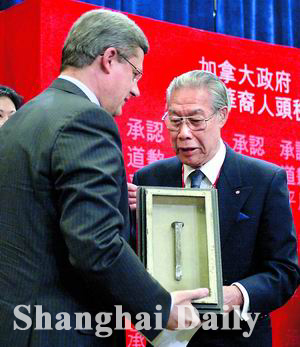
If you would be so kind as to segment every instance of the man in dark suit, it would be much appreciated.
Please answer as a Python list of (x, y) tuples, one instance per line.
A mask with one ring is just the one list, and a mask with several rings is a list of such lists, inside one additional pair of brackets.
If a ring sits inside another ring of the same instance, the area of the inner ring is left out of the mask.
[(222, 320), (218, 320), (218, 330), (205, 330), (200, 328), (187, 346), (223, 346), (238, 347), (245, 346), (266, 347), (272, 345), (271, 325), (269, 313), (284, 304), (293, 294), (298, 285), (299, 277), (296, 236), (289, 201), (289, 196), (285, 171), (276, 165), (235, 153), (229, 146), (225, 145), (221, 138), (221, 130), (227, 121), (230, 108), (229, 98), (225, 85), (212, 73), (201, 71), (191, 71), (173, 79), (167, 91), (167, 103), (168, 111), (164, 116), (176, 157), (158, 161), (136, 172), (132, 184), (128, 184), (130, 206), (135, 209), (136, 185), (178, 187), (191, 187), (192, 176), (201, 177), (199, 187), (204, 188), (216, 187), (218, 191), (219, 214), (223, 279), (224, 304), (227, 312), (233, 313), (233, 306), (241, 310), (241, 316), (247, 320), (247, 313), (256, 312), (260, 314), (250, 337), (244, 337), (243, 332), (249, 333), (249, 326), (243, 319), (240, 323), (242, 330), (222, 330)]
[[(151, 341), (161, 332), (157, 319), (161, 314), (161, 328), (174, 329), (177, 325), (179, 304), (191, 305), (192, 298), (207, 296), (207, 289), (172, 293), (172, 307), (171, 295), (149, 275), (129, 245), (130, 233), (128, 197), (120, 137), (113, 116), (121, 114), (122, 107), (129, 98), (139, 95), (138, 81), (142, 75), (143, 59), (148, 50), (148, 42), (140, 28), (124, 14), (103, 10), (95, 10), (83, 14), (72, 27), (63, 47), (61, 74), (48, 89), (25, 105), (0, 129), (0, 347), (12, 347), (123, 346), (124, 331), (120, 330), (118, 335), (115, 328), (122, 329), (121, 318), (116, 312), (128, 312), (133, 322), (138, 321), (137, 314), (144, 312), (147, 316), (142, 333)], [(185, 325), (191, 324), (194, 317), (186, 315)]]

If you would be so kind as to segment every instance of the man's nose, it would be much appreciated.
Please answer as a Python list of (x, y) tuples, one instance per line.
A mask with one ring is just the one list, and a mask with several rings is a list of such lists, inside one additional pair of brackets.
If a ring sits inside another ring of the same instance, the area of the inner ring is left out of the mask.
[(130, 93), (131, 95), (136, 97), (140, 96), (140, 92), (139, 90), (138, 83), (137, 81), (133, 81), (133, 83)]
[(185, 121), (182, 121), (182, 122), (179, 128), (178, 132), (178, 136), (180, 139), (187, 138), (191, 138), (192, 136), (191, 130), (190, 129)]

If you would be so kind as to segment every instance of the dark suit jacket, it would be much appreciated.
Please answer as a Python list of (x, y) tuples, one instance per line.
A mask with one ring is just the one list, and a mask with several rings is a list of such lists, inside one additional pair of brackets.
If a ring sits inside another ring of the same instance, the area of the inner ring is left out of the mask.
[[(217, 185), (218, 193), (219, 213), (223, 279), (224, 285), (229, 285), (237, 281), (245, 287), (249, 295), (251, 312), (259, 312), (266, 314), (284, 304), (293, 294), (298, 285), (299, 277), (299, 269), (297, 263), (297, 253), (296, 236), (289, 204), (289, 195), (287, 187), (285, 170), (270, 163), (238, 154), (227, 146), (226, 151), (226, 156)], [(154, 186), (182, 187), (182, 165), (177, 156), (156, 162), (138, 171), (134, 176), (133, 182), (137, 185)], [(224, 334), (220, 333), (219, 339), (210, 345), (211, 333), (207, 345), (219, 346), (218, 341), (222, 341), (220, 346), (235, 346), (231, 336), (227, 345), (225, 341)], [(201, 329), (192, 341), (196, 341), (198, 336), (199, 347), (204, 345), (205, 337), (201, 335)], [(243, 346), (243, 340), (253, 346), (259, 346), (258, 341), (250, 343), (251, 338), (245, 339), (237, 342), (236, 346)], [(269, 328), (270, 324), (259, 322), (255, 325), (264, 324)], [(266, 347), (268, 343), (261, 343)], [(260, 335), (263, 340), (263, 335), (260, 331)], [(267, 339), (270, 340), (270, 332)]]
[[(163, 326), (166, 325), (170, 308), (170, 295), (147, 274), (143, 266), (126, 241), (130, 239), (126, 179), (119, 134), (112, 116), (91, 102), (74, 84), (58, 78), (48, 89), (20, 109), (0, 130), (0, 347), (12, 347), (121, 346), (120, 342), (116, 342), (115, 334), (110, 338), (95, 337), (95, 331), (75, 330), (75, 312), (89, 312), (94, 320), (97, 312), (115, 313), (114, 305), (122, 305), (122, 310), (130, 313), (134, 322), (136, 313), (145, 312), (151, 313), (151, 324), (153, 328), (155, 305), (162, 304)], [(50, 313), (52, 330), (35, 330), (38, 309), (33, 305), (42, 305), (42, 311)], [(61, 319), (55, 316), (61, 312), (69, 313), (71, 330), (57, 330), (54, 325)], [(26, 316), (16, 317), (14, 310), (17, 305), (28, 305), (22, 311)], [(159, 331), (142, 331), (151, 340)], [(14, 321), (21, 327), (28, 327), (24, 330), (14, 330)], [(116, 323), (112, 317), (112, 327)], [(108, 326), (106, 321), (102, 326)]]

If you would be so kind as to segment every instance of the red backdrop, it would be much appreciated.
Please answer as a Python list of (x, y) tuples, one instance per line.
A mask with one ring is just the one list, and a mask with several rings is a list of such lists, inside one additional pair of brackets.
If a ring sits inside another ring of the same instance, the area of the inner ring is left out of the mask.
[[(173, 155), (167, 133), (161, 121), (165, 106), (165, 90), (173, 77), (191, 69), (204, 69), (214, 72), (225, 82), (231, 93), (232, 109), (229, 121), (223, 131), (223, 138), (238, 152), (276, 163), (287, 170), (291, 204), (299, 237), (300, 215), (300, 49), (267, 44), (203, 31), (129, 15), (139, 24), (149, 39), (151, 48), (144, 65), (144, 76), (140, 83), (141, 97), (128, 103), (122, 116), (117, 119), (123, 142), (124, 155), (129, 179), (136, 170), (153, 161)], [(2, 59), (0, 67), (0, 83), (9, 85), (14, 88), (28, 100), (50, 84), (59, 72), (61, 48), (70, 26), (81, 13), (96, 7), (89, 4), (68, 0), (39, 0), (28, 0), (0, 13), (0, 52)], [(300, 296), (299, 291), (286, 305), (272, 314), (274, 342), (274, 347), (291, 347), (299, 345), (300, 337), (299, 324)], [(128, 333), (128, 345), (141, 346), (142, 342), (135, 333)]]

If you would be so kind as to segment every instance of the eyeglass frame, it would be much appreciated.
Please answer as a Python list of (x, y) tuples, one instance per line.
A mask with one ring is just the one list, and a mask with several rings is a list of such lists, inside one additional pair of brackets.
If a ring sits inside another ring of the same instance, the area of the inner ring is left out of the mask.
[[(142, 77), (143, 76), (143, 72), (140, 70), (132, 63), (121, 53), (117, 50), (118, 55), (122, 58), (128, 63), (129, 63), (134, 70), (138, 72), (136, 73), (133, 72), (133, 81), (137, 83)], [(91, 58), (95, 59), (95, 56), (92, 55), (86, 52), (82, 52), (86, 55)], [(103, 56), (104, 54), (105, 53), (101, 53), (100, 56)]]
[(118, 55), (123, 58), (126, 62), (130, 64), (132, 68), (136, 71), (138, 71), (134, 73), (133, 71), (133, 80), (134, 82), (138, 82), (142, 77), (143, 76), (143, 72), (140, 70), (132, 63), (122, 54), (117, 50)]
[[(207, 127), (207, 122), (214, 117), (215, 114), (221, 110), (219, 109), (214, 112), (207, 118), (200, 119), (204, 121), (205, 126), (203, 129), (199, 129), (195, 130), (190, 128), (190, 123), (185, 120), (187, 120), (191, 118), (196, 118), (192, 116), (188, 117), (178, 117), (179, 120), (180, 118), (180, 123), (178, 127), (178, 129), (171, 129), (166, 125), (168, 129), (168, 130), (172, 131), (177, 132), (179, 131), (180, 127), (183, 123), (186, 123), (188, 127), (191, 131), (204, 131)], [(166, 111), (163, 116), (162, 119), (164, 122), (168, 116), (169, 112), (170, 111)]]

